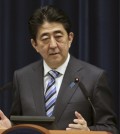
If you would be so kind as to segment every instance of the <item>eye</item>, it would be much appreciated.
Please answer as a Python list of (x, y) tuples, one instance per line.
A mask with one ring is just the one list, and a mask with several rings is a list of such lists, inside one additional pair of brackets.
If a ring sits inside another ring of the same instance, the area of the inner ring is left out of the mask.
[(63, 35), (61, 34), (56, 34), (55, 37), (57, 41), (60, 41), (62, 39)]
[(42, 40), (43, 44), (48, 44), (50, 39), (51, 38), (47, 35), (45, 35), (41, 37), (41, 42)]
[(47, 40), (48, 38), (49, 40), (49, 36), (44, 36), (40, 39), (43, 41)]
[(44, 44), (48, 44), (50, 39), (50, 37), (48, 36), (43, 36), (41, 40)]
[(55, 36), (55, 38), (61, 38), (63, 36)]

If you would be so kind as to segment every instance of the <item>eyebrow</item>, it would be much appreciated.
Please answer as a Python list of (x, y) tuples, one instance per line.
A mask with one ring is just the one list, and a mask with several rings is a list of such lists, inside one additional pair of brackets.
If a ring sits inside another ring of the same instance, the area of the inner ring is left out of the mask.
[[(55, 31), (52, 33), (56, 34), (59, 33), (63, 34), (64, 33), (60, 30)], [(50, 34), (46, 32), (47, 33), (43, 33), (41, 36), (41, 37), (46, 36), (48, 36)]]
[(54, 34), (59, 33), (63, 34), (64, 33), (60, 30), (55, 31), (52, 33), (56, 33)]
[(43, 33), (41, 36), (41, 37), (46, 36), (49, 34), (47, 33)]

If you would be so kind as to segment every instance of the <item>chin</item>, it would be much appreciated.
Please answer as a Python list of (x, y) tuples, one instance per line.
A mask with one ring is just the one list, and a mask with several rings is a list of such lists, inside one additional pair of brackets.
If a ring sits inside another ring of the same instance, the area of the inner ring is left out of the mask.
[(48, 65), (53, 69), (55, 69), (59, 67), (60, 65), (60, 61), (59, 61), (54, 60), (50, 62), (49, 63)]
[(52, 68), (57, 68), (63, 64), (65, 60), (59, 55), (53, 55), (55, 56), (51, 56), (48, 60), (49, 65), (48, 63), (48, 65)]

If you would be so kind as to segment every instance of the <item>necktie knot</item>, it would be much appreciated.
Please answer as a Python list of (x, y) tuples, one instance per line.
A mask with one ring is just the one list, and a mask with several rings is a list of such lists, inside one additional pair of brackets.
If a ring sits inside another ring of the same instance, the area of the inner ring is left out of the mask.
[(60, 75), (60, 73), (54, 70), (50, 70), (48, 73), (51, 77), (55, 79), (56, 78)]

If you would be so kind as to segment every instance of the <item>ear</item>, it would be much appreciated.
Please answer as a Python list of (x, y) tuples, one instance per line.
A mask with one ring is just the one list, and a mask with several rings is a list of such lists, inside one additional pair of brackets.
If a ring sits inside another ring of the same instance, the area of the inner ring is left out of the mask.
[(37, 45), (34, 39), (31, 39), (31, 43), (34, 49), (38, 52), (37, 47)]
[(69, 47), (70, 47), (74, 37), (74, 33), (72, 32), (70, 32), (69, 35), (68, 39), (69, 37)]

